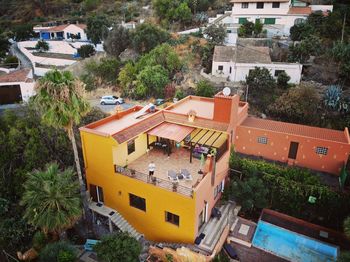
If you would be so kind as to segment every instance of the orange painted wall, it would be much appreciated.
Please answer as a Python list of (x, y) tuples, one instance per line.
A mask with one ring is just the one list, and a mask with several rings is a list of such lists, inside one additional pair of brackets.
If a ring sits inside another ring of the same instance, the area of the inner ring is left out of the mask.
[[(296, 160), (290, 160), (295, 165), (333, 174), (338, 175), (341, 168), (347, 162), (350, 150), (350, 145), (329, 141), (293, 135), (289, 135), (281, 133), (239, 126), (236, 133), (235, 140), (235, 150), (238, 152), (249, 155), (261, 156), (265, 158), (281, 162), (288, 163), (288, 157), (290, 142), (298, 142), (299, 144)], [(315, 153), (316, 147), (328, 147), (328, 155), (320, 155)], [(261, 144), (257, 142), (259, 136), (268, 137), (268, 144)]]

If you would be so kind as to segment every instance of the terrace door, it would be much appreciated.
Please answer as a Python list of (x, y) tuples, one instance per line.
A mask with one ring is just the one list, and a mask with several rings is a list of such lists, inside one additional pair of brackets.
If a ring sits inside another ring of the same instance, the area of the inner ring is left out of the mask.
[(289, 159), (293, 159), (295, 160), (297, 156), (298, 149), (299, 143), (297, 142), (290, 142), (289, 152), (288, 157)]
[(90, 185), (90, 193), (91, 197), (94, 202), (102, 203), (104, 202), (103, 189), (102, 187), (91, 184)]

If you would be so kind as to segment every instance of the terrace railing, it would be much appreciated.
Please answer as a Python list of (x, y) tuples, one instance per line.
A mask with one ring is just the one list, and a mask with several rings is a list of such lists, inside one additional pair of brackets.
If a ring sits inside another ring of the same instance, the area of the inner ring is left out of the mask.
[(183, 186), (176, 182), (172, 182), (168, 180), (163, 179), (153, 176), (152, 177), (147, 174), (131, 169), (124, 167), (116, 165), (114, 165), (115, 169), (115, 173), (121, 174), (141, 181), (156, 186), (163, 188), (170, 191), (174, 192), (193, 198), (193, 189), (188, 187)]

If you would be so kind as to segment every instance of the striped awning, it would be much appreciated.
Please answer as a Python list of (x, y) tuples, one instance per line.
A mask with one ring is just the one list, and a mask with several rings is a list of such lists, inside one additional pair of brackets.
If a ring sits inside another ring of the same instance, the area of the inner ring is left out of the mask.
[(177, 142), (181, 142), (187, 136), (196, 128), (180, 125), (172, 123), (164, 122), (146, 133), (149, 135), (151, 135), (167, 139), (173, 140)]

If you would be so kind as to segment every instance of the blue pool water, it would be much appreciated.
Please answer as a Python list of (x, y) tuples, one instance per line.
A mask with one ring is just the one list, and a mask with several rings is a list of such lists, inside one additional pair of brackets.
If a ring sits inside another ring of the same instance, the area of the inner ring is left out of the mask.
[(278, 256), (294, 262), (332, 262), (337, 260), (338, 248), (330, 245), (307, 237), (290, 231), (285, 229), (260, 220), (258, 223), (252, 242), (253, 246), (274, 254)]

